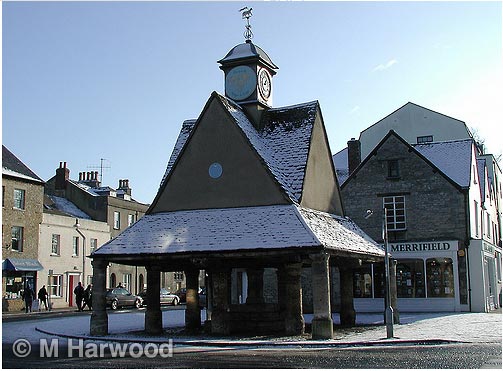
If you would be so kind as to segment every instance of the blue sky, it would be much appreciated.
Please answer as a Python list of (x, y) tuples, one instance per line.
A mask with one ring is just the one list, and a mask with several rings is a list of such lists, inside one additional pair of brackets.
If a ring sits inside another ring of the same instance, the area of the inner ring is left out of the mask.
[(223, 92), (223, 74), (217, 63), (232, 47), (243, 42), (244, 23), (238, 10), (247, 5), (253, 8), (252, 27), (254, 43), (264, 49), (279, 68), (274, 80), (274, 107), (319, 100), (333, 154), (345, 147), (349, 139), (409, 101), (464, 121), (484, 139), (490, 152), (498, 154), (503, 151), (500, 126), (503, 122), (502, 33), (502, 2), (231, 2), (2, 2), (2, 142), (45, 181), (53, 176), (60, 161), (67, 161), (73, 180), (82, 171), (91, 171), (105, 158), (104, 184), (117, 188), (119, 179), (129, 179), (135, 199), (149, 204), (154, 198), (182, 123), (186, 119), (198, 117), (212, 91)]

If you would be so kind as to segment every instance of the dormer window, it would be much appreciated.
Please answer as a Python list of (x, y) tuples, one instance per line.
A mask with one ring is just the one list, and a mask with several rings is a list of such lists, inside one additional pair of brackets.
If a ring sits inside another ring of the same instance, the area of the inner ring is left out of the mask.
[(426, 136), (418, 136), (417, 139), (417, 144), (423, 144), (431, 142), (433, 142), (433, 137), (432, 135), (428, 135)]
[(388, 178), (395, 178), (395, 179), (400, 177), (399, 164), (398, 160), (388, 160), (387, 162), (387, 166), (388, 170), (387, 175)]

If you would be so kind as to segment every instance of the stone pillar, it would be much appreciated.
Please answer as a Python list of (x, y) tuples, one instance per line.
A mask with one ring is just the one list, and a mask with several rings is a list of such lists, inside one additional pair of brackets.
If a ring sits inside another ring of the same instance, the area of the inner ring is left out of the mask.
[(341, 326), (355, 326), (356, 314), (354, 308), (353, 281), (353, 270), (348, 262), (342, 261), (338, 266), (340, 274), (341, 296), (340, 320)]
[(92, 306), (93, 310), (90, 321), (90, 335), (108, 335), (108, 316), (106, 310), (106, 297), (105, 299), (106, 291), (106, 273), (108, 262), (101, 260), (94, 259), (92, 262), (93, 270), (93, 304)]
[(213, 309), (211, 319), (211, 334), (226, 335), (230, 334), (231, 327), (230, 322), (230, 270), (211, 271), (212, 280), (213, 298)]
[(199, 269), (195, 268), (185, 270), (186, 280), (186, 299), (185, 322), (185, 326), (186, 330), (192, 330), (199, 329), (201, 325), (201, 313), (199, 305), (199, 280), (198, 282), (199, 274)]
[(153, 335), (161, 334), (163, 330), (162, 315), (160, 304), (160, 267), (155, 265), (146, 266), (147, 274), (147, 309), (145, 315), (145, 330), (148, 334)]
[(298, 335), (303, 333), (305, 328), (304, 319), (302, 313), (302, 288), (301, 283), (302, 263), (292, 263), (278, 269), (278, 301), (281, 313), (285, 323), (285, 335)]
[(247, 269), (246, 274), (247, 272), (248, 286), (247, 296), (246, 303), (249, 304), (260, 304), (264, 303), (263, 288), (263, 280), (264, 268), (253, 268), (251, 269)]
[(312, 339), (329, 339), (333, 337), (333, 323), (331, 314), (330, 297), (329, 264), (329, 253), (321, 252), (322, 253), (310, 255), (312, 262), (312, 278), (313, 302)]
[(397, 261), (394, 259), (390, 259), (390, 290), (391, 302), (391, 306), (393, 310), (393, 320), (394, 324), (398, 324), (400, 323), (400, 319), (399, 312), (397, 306), (397, 290), (396, 273)]

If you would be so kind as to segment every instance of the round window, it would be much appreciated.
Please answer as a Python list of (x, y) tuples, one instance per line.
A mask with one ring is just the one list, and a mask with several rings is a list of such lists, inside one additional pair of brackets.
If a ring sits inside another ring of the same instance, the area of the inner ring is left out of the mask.
[(220, 177), (221, 177), (223, 170), (222, 165), (219, 163), (216, 162), (210, 165), (208, 170), (210, 177), (216, 179)]

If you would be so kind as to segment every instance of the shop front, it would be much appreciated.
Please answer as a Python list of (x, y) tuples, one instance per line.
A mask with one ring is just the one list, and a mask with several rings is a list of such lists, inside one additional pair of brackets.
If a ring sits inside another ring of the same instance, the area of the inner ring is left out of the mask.
[(472, 311), (477, 312), (487, 312), (501, 307), (502, 283), (502, 270), (501, 266), (502, 252), (502, 248), (488, 242), (481, 240), (471, 240), (469, 250), (470, 272), (470, 278), (472, 297)]
[(43, 269), (43, 268), (39, 261), (35, 259), (12, 258), (8, 258), (3, 261), (2, 266), (3, 295), (2, 302), (2, 311), (18, 311), (24, 308), (24, 303), (22, 297), (25, 287), (30, 286), (36, 293), (36, 280), (37, 272)]
[[(464, 267), (464, 250), (459, 250), (457, 241), (416, 241), (412, 242), (389, 243), (389, 250), (392, 257), (397, 262), (396, 267), (397, 305), (399, 312), (435, 312), (468, 310), (466, 294), (461, 295), (461, 291), (465, 291), (466, 274)], [(359, 312), (377, 312), (383, 310), (385, 289), (384, 282), (384, 265), (368, 264), (355, 271), (354, 276), (354, 285), (355, 309)]]

